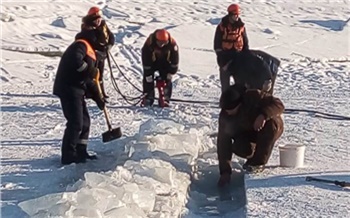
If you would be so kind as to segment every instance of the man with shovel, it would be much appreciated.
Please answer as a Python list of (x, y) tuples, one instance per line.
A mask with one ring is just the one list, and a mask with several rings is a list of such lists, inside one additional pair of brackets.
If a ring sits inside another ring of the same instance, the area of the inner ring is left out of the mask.
[(90, 119), (85, 99), (88, 92), (101, 111), (105, 109), (105, 101), (99, 89), (99, 83), (93, 80), (99, 75), (98, 69), (96, 67), (96, 55), (94, 46), (95, 42), (95, 35), (93, 31), (86, 31), (78, 37), (77, 40), (70, 45), (63, 54), (58, 67), (53, 89), (53, 93), (59, 97), (64, 115), (67, 121), (62, 143), (61, 153), (62, 151), (61, 164), (82, 163), (86, 162), (86, 159), (96, 159), (96, 155), (89, 155), (87, 151), (87, 146), (90, 128)]

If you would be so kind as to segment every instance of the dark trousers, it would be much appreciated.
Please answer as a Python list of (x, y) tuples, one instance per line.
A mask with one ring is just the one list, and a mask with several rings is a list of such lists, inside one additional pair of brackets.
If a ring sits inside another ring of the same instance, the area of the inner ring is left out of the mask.
[[(151, 70), (144, 73), (143, 80), (143, 93), (147, 94), (146, 97), (152, 104), (153, 104), (155, 96), (155, 88), (154, 75), (157, 70), (159, 72), (159, 76), (161, 80), (165, 80), (166, 82), (166, 86), (164, 89), (164, 94), (165, 100), (169, 102), (171, 98), (172, 92), (172, 81), (167, 79), (167, 77), (168, 71), (166, 71), (161, 68), (155, 68)], [(148, 82), (145, 78), (150, 76), (152, 77), (152, 81)]]
[(89, 136), (90, 126), (90, 119), (84, 96), (70, 96), (68, 97), (60, 97), (63, 113), (67, 121), (62, 144), (62, 158), (71, 158), (77, 155), (77, 145), (87, 145)]
[[(234, 142), (232, 148), (233, 153), (240, 157), (247, 158), (247, 165), (265, 165), (268, 161), (271, 155), (274, 146), (276, 141), (282, 134), (284, 129), (283, 125), (283, 121), (281, 117), (277, 117), (266, 122), (263, 129), (256, 133), (256, 138), (247, 137), (246, 138), (244, 134), (234, 138)], [(251, 135), (250, 133), (246, 135)]]
[(220, 66), (220, 72), (219, 76), (221, 85), (221, 93), (222, 93), (227, 90), (230, 86), (230, 81), (231, 73), (228, 73), (230, 72), (223, 70)]
[(105, 64), (105, 61), (104, 60), (101, 60), (97, 61), (97, 65), (96, 63), (98, 70), (99, 68), (99, 74), (100, 72), (99, 79), (101, 81), (103, 80), (103, 76)]

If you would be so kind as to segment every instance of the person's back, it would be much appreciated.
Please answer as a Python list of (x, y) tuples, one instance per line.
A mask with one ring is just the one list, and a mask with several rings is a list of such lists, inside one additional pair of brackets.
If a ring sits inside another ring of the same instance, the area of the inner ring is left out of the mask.
[(232, 55), (231, 61), (227, 63), (226, 69), (226, 73), (233, 77), (236, 84), (241, 84), (246, 86), (252, 89), (258, 89), (262, 90), (267, 91), (272, 91), (270, 87), (269, 90), (265, 90), (264, 84), (272, 82), (273, 78), (272, 72), (271, 72), (270, 68), (265, 61), (249, 51), (244, 51), (246, 52), (242, 52)]
[[(276, 118), (272, 115), (271, 117), (269, 113), (278, 114), (278, 113), (282, 107), (282, 113), (284, 108), (280, 100), (278, 100), (269, 93), (262, 91), (258, 89), (247, 89), (241, 93), (241, 104), (240, 108), (234, 116), (227, 114), (225, 110), (228, 107), (229, 103), (227, 100), (223, 99), (221, 104), (224, 109), (221, 112), (223, 118), (229, 116), (233, 123), (237, 124), (235, 128), (237, 132), (235, 133), (231, 132), (233, 137), (241, 132), (247, 132), (254, 131), (253, 125), (256, 117), (262, 113), (266, 110), (267, 118), (272, 119)], [(229, 95), (231, 87), (223, 94)], [(275, 108), (272, 112), (268, 107)], [(222, 102), (227, 101), (224, 103)]]
[(269, 92), (269, 93), (273, 94), (278, 72), (279, 67), (281, 63), (281, 61), (275, 57), (263, 51), (259, 50), (250, 50), (251, 53), (259, 58), (264, 61), (266, 65), (269, 69), (271, 73), (272, 77), (272, 81), (271, 88)]
[[(79, 80), (76, 78), (79, 74), (75, 73), (75, 69), (79, 69), (78, 68), (71, 64), (69, 60), (73, 60), (74, 53), (73, 51), (77, 45), (75, 44), (71, 44), (63, 54), (57, 70), (57, 71), (54, 84), (53, 94), (60, 96), (65, 95), (65, 93), (72, 93), (70, 92), (72, 91), (68, 90), (70, 86), (72, 86), (74, 83), (79, 84)], [(70, 75), (70, 79), (68, 81), (67, 79)]]
[(54, 84), (53, 93), (58, 96), (75, 94), (84, 95), (86, 87), (85, 88), (86, 76), (86, 72), (90, 71), (94, 66), (95, 65), (96, 57), (92, 57), (86, 56), (88, 49), (86, 46), (87, 45), (79, 40), (85, 41), (92, 46), (93, 42), (93, 32), (87, 33), (69, 46), (63, 54), (58, 67)]

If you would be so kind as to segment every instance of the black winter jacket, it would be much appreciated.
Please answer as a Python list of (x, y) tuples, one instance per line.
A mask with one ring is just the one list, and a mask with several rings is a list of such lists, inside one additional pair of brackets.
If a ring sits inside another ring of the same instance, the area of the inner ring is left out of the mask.
[[(93, 79), (96, 75), (97, 72), (95, 67), (96, 65), (96, 61), (87, 55), (87, 49), (86, 45), (82, 42), (73, 42), (66, 50), (63, 54), (58, 67), (54, 84), (53, 93), (54, 94), (60, 97), (75, 96), (84, 96), (88, 90), (88, 92), (94, 95), (99, 95), (97, 87), (93, 81)], [(89, 42), (93, 47), (95, 38), (93, 32), (89, 31), (81, 34), (77, 39), (83, 39)]]
[(142, 48), (142, 61), (144, 73), (147, 75), (155, 71), (156, 68), (162, 68), (161, 70), (167, 73), (174, 74), (178, 71), (179, 57), (179, 49), (177, 44), (175, 40), (170, 36), (169, 43), (163, 47), (158, 47), (156, 42), (155, 33), (154, 31), (147, 39)]
[(82, 23), (81, 32), (76, 35), (76, 39), (78, 38), (87, 31), (93, 31), (94, 35), (94, 41), (95, 43), (94, 48), (99, 51), (104, 52), (107, 50), (108, 46), (113, 46), (115, 43), (115, 37), (114, 35), (108, 27), (106, 21), (102, 20), (100, 25), (96, 28), (92, 28), (92, 21), (90, 21), (88, 16), (87, 16), (82, 19), (83, 25)]
[(250, 52), (261, 59), (269, 66), (273, 77), (276, 77), (277, 75), (278, 67), (280, 66), (281, 62), (280, 60), (273, 56), (263, 51), (259, 50), (250, 50)]

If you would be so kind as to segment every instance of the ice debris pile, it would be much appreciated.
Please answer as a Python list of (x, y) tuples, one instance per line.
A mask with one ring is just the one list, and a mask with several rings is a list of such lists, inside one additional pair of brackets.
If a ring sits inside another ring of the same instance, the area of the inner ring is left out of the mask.
[(156, 120), (150, 119), (141, 125), (139, 132), (134, 138), (125, 145), (125, 149), (129, 157), (122, 166), (117, 166), (115, 170), (102, 173), (88, 172), (84, 174), (84, 178), (67, 187), (66, 192), (51, 194), (19, 203), (19, 207), (32, 217), (114, 217), (179, 217), (187, 202), (187, 193), (195, 160), (200, 152), (204, 151), (214, 146), (204, 133), (209, 130), (205, 127), (198, 129), (186, 129), (183, 125), (167, 120)]

